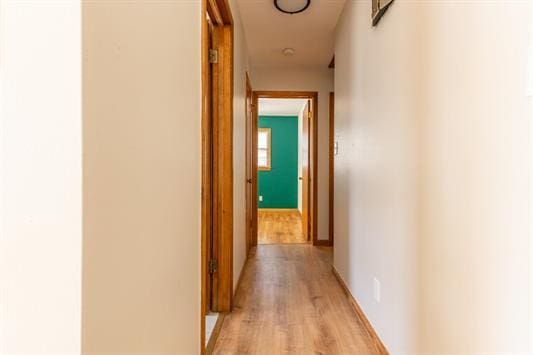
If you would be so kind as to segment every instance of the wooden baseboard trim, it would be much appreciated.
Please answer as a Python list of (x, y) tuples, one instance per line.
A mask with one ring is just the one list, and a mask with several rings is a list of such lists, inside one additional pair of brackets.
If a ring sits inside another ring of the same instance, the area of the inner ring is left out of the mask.
[(334, 266), (332, 266), (332, 271), (334, 275), (347, 297), (353, 309), (357, 316), (361, 321), (373, 344), (376, 350), (376, 353), (380, 355), (389, 355), (389, 353), (382, 342), (374, 329), (358, 303), (351, 293), (344, 281)]
[(332, 242), (329, 240), (317, 240), (312, 244), (315, 246), (332, 246)]
[(258, 208), (258, 211), (269, 212), (291, 212), (300, 211), (296, 208)]
[[(233, 294), (233, 300), (235, 299), (236, 295), (239, 290), (240, 289), (244, 273), (249, 260), (251, 256), (255, 255), (256, 248), (251, 248), (250, 251), (250, 253), (246, 258), (242, 268), (239, 274), (238, 280), (234, 291)], [(232, 302), (232, 311), (234, 306)]]
[(205, 354), (208, 355), (212, 354), (212, 353), (214, 349), (223, 324), (226, 313), (220, 313), (210, 338), (208, 342), (206, 347)]

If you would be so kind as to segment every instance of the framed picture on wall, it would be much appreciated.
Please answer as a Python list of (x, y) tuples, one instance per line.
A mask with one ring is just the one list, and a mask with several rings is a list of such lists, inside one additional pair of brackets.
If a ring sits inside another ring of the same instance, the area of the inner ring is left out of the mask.
[(375, 26), (377, 25), (384, 14), (394, 0), (372, 0), (372, 25)]

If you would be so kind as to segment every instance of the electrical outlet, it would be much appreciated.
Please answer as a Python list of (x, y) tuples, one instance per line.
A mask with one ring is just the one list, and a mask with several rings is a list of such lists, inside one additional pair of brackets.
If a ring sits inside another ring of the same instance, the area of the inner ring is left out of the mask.
[(335, 141), (334, 144), (334, 155), (338, 155), (339, 146), (338, 141)]
[(381, 286), (380, 281), (376, 278), (374, 278), (374, 283), (373, 288), (374, 298), (375, 302), (380, 303), (381, 299)]
[(259, 201), (262, 202), (263, 201), (263, 197), (261, 194), (259, 197)]

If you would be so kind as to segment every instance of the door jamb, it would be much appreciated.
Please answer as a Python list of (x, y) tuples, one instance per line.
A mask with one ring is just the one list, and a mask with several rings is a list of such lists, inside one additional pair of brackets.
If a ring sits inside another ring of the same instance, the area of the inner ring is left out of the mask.
[[(318, 186), (317, 182), (318, 170), (318, 99), (318, 92), (310, 91), (259, 91), (253, 91), (254, 119), (258, 120), (258, 102), (259, 98), (272, 98), (281, 99), (285, 98), (294, 99), (310, 99), (313, 103), (313, 114), (310, 120), (310, 144), (309, 148), (311, 152), (310, 157), (310, 176), (311, 184), (310, 209), (309, 207), (310, 214), (309, 218), (311, 225), (310, 229), (311, 233), (311, 240), (313, 245), (321, 245), (321, 241), (318, 240), (317, 231), (317, 222)], [(258, 238), (257, 233), (253, 237), (255, 246)], [(253, 183), (257, 189), (257, 179)], [(254, 229), (257, 230), (257, 225)]]
[[(202, 0), (201, 46), (202, 84), (202, 200), (201, 261), (200, 353), (205, 355), (205, 318), (207, 311), (207, 275), (209, 271), (207, 258), (208, 230), (212, 230), (218, 244), (216, 255), (218, 267), (216, 300), (218, 313), (231, 311), (233, 291), (233, 67), (234, 35), (233, 20), (228, 0)], [(210, 61), (209, 35), (207, 17), (207, 13), (213, 22), (213, 46), (218, 52), (218, 62), (212, 66), (213, 75), (212, 84), (209, 80)], [(210, 159), (205, 157), (211, 144), (211, 133), (213, 142), (212, 169)], [(206, 182), (214, 185), (213, 195), (204, 189)], [(207, 209), (212, 204), (214, 213), (210, 219)], [(209, 85), (211, 85), (213, 102), (212, 106), (209, 99)]]
[(330, 92), (329, 97), (329, 242), (332, 247), (334, 243), (334, 158), (335, 152), (334, 123), (334, 92)]
[[(257, 244), (257, 238), (252, 237), (257, 234), (257, 209), (258, 205), (257, 200), (257, 156), (256, 152), (257, 148), (257, 120), (253, 120), (255, 116), (254, 111), (255, 106), (254, 99), (253, 90), (248, 72), (246, 72), (246, 145), (246, 167), (245, 165), (247, 184), (252, 186), (246, 188), (246, 256), (249, 257), (251, 251)], [(248, 201), (250, 197), (252, 201), (251, 211), (249, 210)], [(248, 196), (249, 192), (252, 196)]]

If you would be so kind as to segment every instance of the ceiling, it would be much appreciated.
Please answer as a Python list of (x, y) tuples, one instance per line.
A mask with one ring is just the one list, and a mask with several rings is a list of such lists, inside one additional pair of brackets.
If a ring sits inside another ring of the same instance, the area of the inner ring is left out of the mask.
[[(327, 68), (333, 56), (334, 50), (334, 29), (346, 0), (312, 0), (308, 9), (302, 13), (292, 15), (282, 13), (275, 8), (273, 0), (238, 0), (239, 7), (243, 23), (246, 39), (251, 61), (253, 67), (267, 67), (282, 68), (286, 67), (315, 68)], [(295, 49), (295, 54), (289, 57), (282, 54), (283, 48), (291, 48)]]
[(259, 99), (258, 104), (259, 115), (272, 115), (276, 116), (285, 115), (297, 116), (301, 111), (304, 107), (308, 100), (306, 99)]

